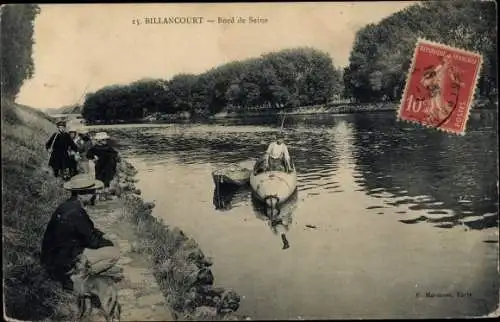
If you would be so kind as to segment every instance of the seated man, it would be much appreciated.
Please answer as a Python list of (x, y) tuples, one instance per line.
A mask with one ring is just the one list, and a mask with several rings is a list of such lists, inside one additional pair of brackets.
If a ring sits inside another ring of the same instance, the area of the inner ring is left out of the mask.
[(284, 135), (280, 134), (275, 136), (275, 140), (269, 145), (267, 150), (265, 154), (265, 160), (267, 167), (268, 171), (284, 171), (289, 172), (291, 171), (290, 158), (287, 147), (283, 142), (283, 136)]
[(77, 176), (64, 184), (64, 188), (71, 191), (71, 197), (60, 205), (53, 214), (47, 226), (43, 241), (41, 253), (41, 261), (51, 277), (61, 282), (66, 289), (73, 290), (75, 281), (82, 281), (81, 273), (76, 267), (87, 267), (90, 275), (103, 274), (110, 275), (118, 280), (122, 278), (120, 269), (114, 266), (120, 258), (120, 250), (115, 247), (111, 241), (103, 237), (104, 233), (96, 228), (81, 203), (78, 195), (90, 194), (103, 183), (86, 177)]

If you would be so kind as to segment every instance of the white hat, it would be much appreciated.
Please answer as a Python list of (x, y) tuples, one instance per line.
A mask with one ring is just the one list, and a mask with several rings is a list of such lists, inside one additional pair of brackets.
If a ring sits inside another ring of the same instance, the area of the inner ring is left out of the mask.
[(110, 138), (108, 134), (105, 132), (100, 132), (96, 133), (96, 134), (94, 138), (96, 140), (105, 140)]

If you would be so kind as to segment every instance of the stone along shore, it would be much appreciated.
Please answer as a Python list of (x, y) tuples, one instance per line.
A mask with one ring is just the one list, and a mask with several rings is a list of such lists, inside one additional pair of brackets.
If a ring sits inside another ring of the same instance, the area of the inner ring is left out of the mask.
[[(131, 302), (123, 307), (123, 319), (128, 320), (136, 316), (141, 319), (164, 320), (233, 320), (251, 319), (247, 317), (238, 316), (235, 311), (239, 308), (240, 296), (234, 291), (215, 286), (211, 269), (212, 261), (204, 255), (196, 241), (186, 236), (182, 230), (169, 226), (152, 215), (154, 203), (146, 202), (139, 196), (142, 192), (135, 187), (137, 170), (125, 160), (119, 164), (117, 175), (110, 189), (118, 198), (111, 201), (100, 201), (89, 213), (98, 226), (111, 233), (111, 237), (120, 245), (123, 257), (120, 261), (126, 276), (125, 281), (120, 283), (121, 301)], [(160, 306), (165, 305), (155, 292), (155, 288), (162, 292), (169, 312)], [(140, 284), (135, 291), (126, 286), (130, 284), (132, 280)], [(136, 300), (130, 301), (126, 296), (136, 292)], [(152, 275), (137, 266), (149, 266)], [(102, 208), (109, 209), (107, 215), (103, 215)], [(128, 316), (126, 310), (138, 311), (132, 312)], [(112, 211), (113, 207), (119, 211)]]

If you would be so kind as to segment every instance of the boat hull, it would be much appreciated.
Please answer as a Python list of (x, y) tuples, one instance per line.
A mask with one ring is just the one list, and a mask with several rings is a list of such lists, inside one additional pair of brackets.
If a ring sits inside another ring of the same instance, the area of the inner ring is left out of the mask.
[(250, 179), (250, 185), (254, 193), (254, 196), (259, 200), (264, 201), (268, 197), (273, 196), (278, 198), (277, 204), (284, 204), (296, 190), (297, 186), (297, 179), (295, 171), (289, 173), (277, 171), (270, 171), (255, 175), (251, 172)]
[(250, 170), (242, 168), (231, 168), (227, 169), (219, 169), (213, 172), (212, 173), (212, 177), (215, 185), (224, 185), (243, 186), (248, 184), (250, 175)]

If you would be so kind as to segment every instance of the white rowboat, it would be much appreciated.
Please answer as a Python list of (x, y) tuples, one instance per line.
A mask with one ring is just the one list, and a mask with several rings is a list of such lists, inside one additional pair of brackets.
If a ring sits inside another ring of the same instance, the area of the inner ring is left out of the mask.
[(250, 185), (256, 198), (262, 201), (266, 201), (270, 197), (277, 197), (276, 205), (280, 205), (287, 201), (297, 188), (297, 178), (295, 168), (291, 172), (273, 171), (269, 171), (258, 173), (252, 171), (250, 175)]

